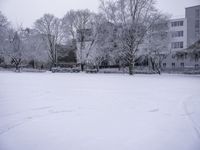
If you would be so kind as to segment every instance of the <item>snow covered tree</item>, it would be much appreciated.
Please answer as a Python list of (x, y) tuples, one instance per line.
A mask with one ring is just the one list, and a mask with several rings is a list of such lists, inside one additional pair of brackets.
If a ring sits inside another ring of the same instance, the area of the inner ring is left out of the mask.
[(10, 58), (11, 59), (11, 63), (15, 65), (16, 71), (20, 71), (20, 65), (21, 65), (23, 61), (26, 56), (24, 55), (26, 55), (24, 47), (24, 44), (21, 37), (20, 38), (20, 34), (19, 31), (17, 31), (11, 30), (9, 36), (9, 44), (5, 51), (4, 50), (4, 55)]
[(9, 26), (10, 26), (8, 21), (7, 20), (7, 19), (1, 12), (0, 10), (0, 63), (4, 61), (5, 50), (8, 45), (6, 44), (8, 44), (8, 40)]
[(0, 10), (0, 41), (1, 43), (5, 41), (4, 40), (7, 38), (4, 36), (8, 35), (6, 33), (8, 32), (9, 24), (8, 20), (7, 19), (1, 12)]
[(160, 15), (154, 6), (154, 0), (125, 0), (105, 1), (101, 0), (101, 9), (104, 14), (109, 21), (119, 26), (120, 30), (119, 35), (121, 48), (124, 60), (125, 60), (129, 67), (129, 73), (131, 76), (134, 72), (134, 66), (137, 55), (141, 48), (140, 48), (144, 40), (144, 39), (148, 32), (154, 22), (160, 18)]
[(147, 51), (143, 53), (147, 54), (149, 61), (148, 65), (149, 64), (153, 71), (155, 71), (160, 74), (161, 72), (161, 64), (164, 58), (168, 56), (170, 52), (169, 43), (169, 34), (168, 29), (169, 31), (168, 21), (168, 17), (164, 15), (163, 16), (163, 17), (156, 21), (151, 27), (149, 31), (148, 32), (146, 39), (146, 44), (147, 48), (146, 49)]
[(94, 62), (97, 66), (101, 65), (103, 62), (108, 64), (106, 65), (108, 65), (115, 62), (116, 57), (118, 52), (116, 33), (116, 30), (115, 25), (109, 22), (108, 22), (104, 19), (103, 18), (101, 22), (99, 22), (99, 19), (97, 19), (97, 23), (98, 22), (95, 26), (94, 32), (96, 32), (95, 42), (93, 49), (93, 50), (91, 53), (92, 58)]
[(43, 36), (36, 31), (36, 30), (28, 28), (24, 29), (23, 30), (23, 40), (24, 46), (26, 50), (27, 55), (26, 60), (27, 61), (32, 64), (33, 69), (34, 68), (36, 67), (36, 63), (43, 64), (47, 64), (49, 60), (48, 55), (48, 48), (44, 40), (43, 41)]
[(81, 69), (83, 72), (86, 62), (86, 58), (88, 54), (87, 55), (90, 46), (88, 45), (91, 45), (91, 36), (95, 34), (92, 33), (91, 25), (90, 27), (92, 13), (88, 10), (80, 10), (76, 12), (77, 14), (76, 23), (77, 41), (77, 57), (78, 61), (81, 65)]
[[(87, 57), (90, 50), (92, 38), (91, 36), (93, 36), (91, 26), (91, 24), (93, 13), (86, 9), (87, 10), (80, 10), (76, 11), (72, 10), (68, 12), (67, 13), (62, 20), (65, 33), (65, 34), (69, 35), (67, 36), (73, 40), (76, 39), (77, 47), (77, 59), (78, 63), (80, 63), (82, 72), (84, 69), (84, 65), (85, 67)], [(92, 43), (94, 43), (93, 41)]]
[(102, 61), (104, 60), (106, 54), (104, 50), (105, 50), (105, 46), (103, 50), (103, 45), (106, 45), (106, 38), (107, 40), (109, 36), (110, 38), (110, 32), (111, 31), (107, 30), (103, 32), (103, 28), (107, 29), (106, 23), (108, 23), (107, 21), (102, 14), (97, 14), (93, 13), (88, 10), (81, 10), (77, 11), (71, 10), (66, 14), (62, 20), (63, 20), (63, 25), (65, 33), (66, 34), (67, 34), (69, 38), (73, 39), (76, 38), (77, 48), (77, 57), (78, 61), (81, 65), (82, 72), (84, 70), (84, 66), (87, 64), (98, 64)]
[(70, 11), (66, 13), (64, 17), (62, 19), (63, 31), (65, 35), (66, 38), (68, 39), (72, 39), (72, 40), (76, 39), (76, 35), (78, 27), (77, 24), (77, 11), (71, 10)]
[(48, 52), (49, 58), (51, 61), (51, 67), (56, 66), (57, 64), (57, 55), (56, 44), (59, 44), (63, 42), (64, 35), (63, 34), (62, 28), (62, 24), (61, 20), (53, 15), (49, 14), (45, 14), (43, 17), (37, 20), (36, 20), (35, 24), (35, 28), (38, 32), (39, 33), (43, 36), (43, 40), (45, 41), (48, 48)]

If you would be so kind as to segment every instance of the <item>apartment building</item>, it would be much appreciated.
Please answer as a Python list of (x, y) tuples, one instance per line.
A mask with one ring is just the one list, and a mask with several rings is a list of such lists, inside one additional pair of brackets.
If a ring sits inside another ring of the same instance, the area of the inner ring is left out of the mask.
[(169, 49), (173, 52), (179, 51), (187, 48), (187, 20), (186, 18), (183, 18), (179, 19), (174, 19), (170, 20), (169, 25), (169, 38), (170, 42)]
[(187, 48), (199, 40), (200, 40), (200, 5), (197, 6), (189, 7), (185, 9), (185, 18), (172, 19), (169, 23), (169, 36), (170, 42), (169, 47), (171, 54), (166, 57), (162, 63), (162, 67), (165, 69), (178, 69), (191, 68), (200, 69), (200, 60), (197, 58), (192, 58), (189, 54)]
[(187, 19), (187, 34), (188, 32), (187, 38), (187, 42), (188, 46), (189, 46), (193, 44), (200, 39), (200, 5), (196, 6), (186, 8), (186, 12), (185, 16)]

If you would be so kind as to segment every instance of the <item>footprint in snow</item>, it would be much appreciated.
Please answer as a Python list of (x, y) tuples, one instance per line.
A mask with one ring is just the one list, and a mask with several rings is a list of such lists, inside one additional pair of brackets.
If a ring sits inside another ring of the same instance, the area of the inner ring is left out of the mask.
[(158, 109), (153, 109), (151, 110), (147, 111), (149, 112), (158, 112), (160, 110)]

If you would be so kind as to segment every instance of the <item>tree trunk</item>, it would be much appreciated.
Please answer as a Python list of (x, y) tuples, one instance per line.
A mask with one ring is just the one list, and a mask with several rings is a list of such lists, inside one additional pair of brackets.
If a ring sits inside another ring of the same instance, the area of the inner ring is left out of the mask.
[(129, 75), (133, 75), (134, 74), (133, 69), (134, 69), (134, 65), (135, 64), (131, 63), (129, 65)]
[(19, 63), (16, 63), (15, 66), (16, 72), (20, 72), (20, 70)]
[(156, 65), (156, 69), (159, 75), (161, 75), (161, 66), (160, 62)]
[(157, 64), (155, 68), (156, 68), (158, 74), (161, 75), (161, 73), (160, 69), (158, 65)]
[(20, 72), (20, 69), (21, 59), (15, 59), (14, 61), (16, 72)]
[(155, 71), (155, 62), (152, 57), (151, 59), (150, 57), (150, 60), (152, 71)]
[(55, 67), (55, 63), (52, 61), (50, 65), (50, 69), (49, 67), (50, 71), (52, 71), (52, 68)]
[(96, 66), (97, 72), (99, 72), (99, 65)]
[(85, 64), (83, 63), (81, 63), (81, 70), (83, 73), (84, 69)]
[(32, 68), (35, 69), (35, 61), (33, 59)]

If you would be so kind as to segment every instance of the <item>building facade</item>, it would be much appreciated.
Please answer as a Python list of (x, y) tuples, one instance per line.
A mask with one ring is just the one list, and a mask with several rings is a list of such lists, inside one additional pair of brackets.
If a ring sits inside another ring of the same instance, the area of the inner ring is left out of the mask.
[(183, 69), (189, 69), (187, 68), (194, 69), (200, 69), (200, 60), (197, 58), (191, 57), (187, 49), (189, 47), (200, 39), (200, 5), (197, 6), (189, 7), (185, 9), (185, 18), (174, 19), (170, 20), (169, 25), (169, 35), (170, 45), (169, 43), (170, 54), (166, 56), (162, 63), (162, 68), (165, 69), (172, 69), (176, 70)]
[(187, 19), (187, 34), (188, 32), (187, 38), (187, 42), (188, 46), (189, 46), (193, 44), (200, 39), (200, 5), (196, 6), (186, 8), (186, 12), (185, 16)]
[(187, 20), (186, 18), (183, 18), (179, 19), (174, 19), (170, 20), (169, 25), (169, 38), (170, 42), (169, 49), (173, 52), (179, 51), (187, 48)]

